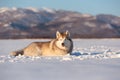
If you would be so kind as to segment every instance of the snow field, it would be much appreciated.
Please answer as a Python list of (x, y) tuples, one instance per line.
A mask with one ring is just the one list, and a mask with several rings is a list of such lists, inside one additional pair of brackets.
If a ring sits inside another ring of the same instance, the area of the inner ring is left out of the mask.
[(10, 52), (16, 50), (20, 49), (24, 47), (32, 42), (37, 41), (49, 41), (47, 40), (0, 40), (0, 44), (3, 46), (0, 46), (0, 80), (120, 80), (120, 66), (119, 61), (120, 63), (120, 48), (119, 50), (120, 44), (120, 39), (75, 39), (74, 42), (74, 49), (72, 53), (72, 55), (59, 56), (53, 57), (29, 57), (18, 55), (20, 56), (14, 57), (9, 55)]

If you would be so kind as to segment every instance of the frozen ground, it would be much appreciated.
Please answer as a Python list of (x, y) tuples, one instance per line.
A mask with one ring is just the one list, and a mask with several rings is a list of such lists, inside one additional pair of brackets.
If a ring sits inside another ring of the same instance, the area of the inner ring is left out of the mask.
[(77, 39), (73, 40), (74, 42), (74, 46), (73, 55), (67, 55), (63, 57), (26, 57), (24, 56), (12, 57), (8, 55), (10, 52), (15, 50), (20, 49), (26, 46), (30, 43), (36, 41), (48, 41), (46, 40), (28, 40), (24, 39), (22, 40), (0, 40), (0, 80), (120, 80), (120, 39)]

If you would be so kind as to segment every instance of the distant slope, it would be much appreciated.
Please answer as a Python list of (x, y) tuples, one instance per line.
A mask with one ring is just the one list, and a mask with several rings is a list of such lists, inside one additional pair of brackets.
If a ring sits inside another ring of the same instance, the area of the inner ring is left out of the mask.
[(89, 14), (82, 14), (77, 12), (61, 10), (57, 10), (46, 8), (41, 9), (31, 8), (0, 8), (0, 37), (1, 39), (16, 38), (51, 38), (55, 36), (55, 33), (57, 30), (62, 31), (68, 30), (71, 32), (71, 36), (74, 38), (111, 38), (120, 37), (120, 17), (115, 16), (111, 15), (100, 14), (96, 16), (93, 16)]

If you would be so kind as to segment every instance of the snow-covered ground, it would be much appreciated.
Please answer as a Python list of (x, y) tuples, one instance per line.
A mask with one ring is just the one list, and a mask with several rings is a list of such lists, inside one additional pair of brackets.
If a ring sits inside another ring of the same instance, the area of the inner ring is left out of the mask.
[(73, 40), (74, 42), (74, 49), (72, 55), (68, 55), (61, 57), (29, 57), (21, 56), (13, 57), (9, 56), (9, 53), (12, 51), (20, 49), (24, 47), (25, 47), (32, 42), (37, 41), (49, 41), (47, 40), (42, 39), (42, 40), (37, 39), (35, 40), (30, 40), (25, 39), (21, 40), (0, 40), (0, 80), (120, 80), (120, 39), (77, 39)]

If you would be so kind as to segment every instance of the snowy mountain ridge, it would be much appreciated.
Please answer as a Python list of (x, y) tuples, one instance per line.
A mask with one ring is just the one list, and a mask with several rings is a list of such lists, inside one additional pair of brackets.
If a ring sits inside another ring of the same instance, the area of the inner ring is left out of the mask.
[[(113, 38), (120, 37), (120, 17), (114, 16), (113, 15), (101, 14), (95, 16), (88, 14), (83, 14), (78, 12), (62, 10), (57, 10), (44, 7), (44, 8), (39, 9), (31, 7), (25, 8), (18, 8), (12, 7), (14, 8), (0, 8), (0, 31), (0, 38), (52, 38), (57, 30), (61, 31), (68, 30), (70, 31), (72, 35), (71, 36), (75, 38)], [(24, 33), (25, 33), (25, 35), (21, 34)], [(13, 34), (16, 33), (15, 35)], [(5, 34), (7, 35), (4, 35)], [(49, 35), (50, 34), (52, 35)]]

